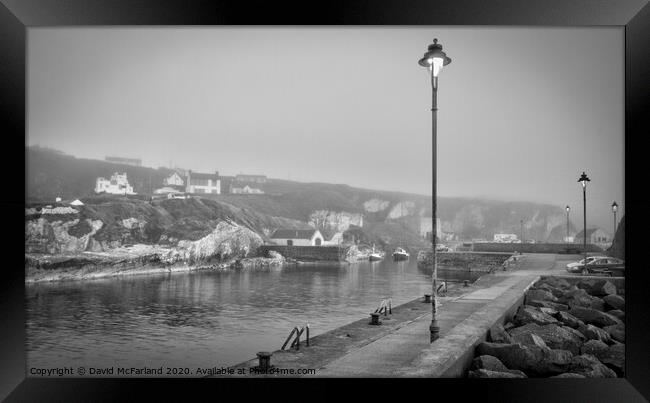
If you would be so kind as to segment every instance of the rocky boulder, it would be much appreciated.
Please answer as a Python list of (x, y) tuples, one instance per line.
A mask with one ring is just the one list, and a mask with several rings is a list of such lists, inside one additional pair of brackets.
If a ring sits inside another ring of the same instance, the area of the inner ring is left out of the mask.
[(529, 335), (533, 335), (542, 339), (549, 348), (559, 350), (566, 350), (576, 355), (580, 353), (580, 348), (585, 339), (583, 335), (578, 332), (571, 332), (572, 329), (552, 324), (541, 326), (534, 323), (531, 323), (511, 330), (510, 334), (515, 342), (522, 340), (527, 341), (531, 339)]
[(528, 305), (539, 308), (548, 308), (553, 309), (557, 311), (567, 311), (570, 309), (567, 305), (559, 303), (548, 301), (529, 300), (525, 302)]
[(525, 300), (528, 305), (528, 302), (533, 300), (538, 301), (545, 301), (556, 302), (559, 300), (551, 292), (541, 289), (531, 289), (526, 292)]
[(551, 316), (540, 311), (536, 308), (528, 305), (522, 305), (518, 310), (512, 321), (517, 325), (524, 325), (530, 323), (535, 323), (540, 325), (553, 324), (559, 322), (555, 318)]
[(593, 296), (597, 296), (616, 295), (617, 291), (615, 285), (610, 282), (611, 281), (600, 279), (586, 279), (578, 282), (576, 285), (578, 288), (583, 289), (589, 294)]
[(625, 343), (625, 326), (622, 324), (616, 324), (618, 325), (613, 325), (604, 327), (603, 330), (607, 332), (612, 339), (617, 341), (621, 343)]
[(543, 348), (548, 348), (544, 340), (535, 334), (530, 332), (523, 332), (518, 334), (512, 338), (514, 343), (518, 343), (527, 346), (533, 346)]
[(616, 310), (607, 311), (607, 314), (611, 315), (624, 322), (625, 320), (625, 313), (621, 310), (616, 309)]
[(594, 356), (587, 354), (573, 357), (570, 363), (568, 372), (576, 373), (584, 376), (588, 378), (615, 378), (616, 374), (613, 370), (609, 368), (602, 363)]
[(606, 331), (590, 324), (578, 328), (578, 332), (579, 331), (589, 340), (598, 340), (608, 344), (612, 343), (611, 337)]
[(556, 288), (565, 290), (571, 287), (571, 284), (566, 280), (560, 277), (545, 277), (540, 280), (535, 284), (538, 285), (543, 285), (545, 284)]
[(592, 324), (597, 326), (602, 327), (613, 325), (621, 323), (621, 321), (615, 317), (604, 312), (595, 309), (573, 306), (569, 311), (570, 314), (588, 324)]
[(585, 378), (585, 376), (577, 373), (564, 373), (562, 374), (549, 377), (550, 378)]
[(574, 316), (567, 312), (558, 312), (557, 316), (556, 316), (559, 321), (565, 325), (571, 328), (576, 329), (580, 327), (580, 326), (585, 324), (580, 320)]
[(510, 373), (516, 375), (526, 376), (522, 371), (509, 369), (496, 357), (487, 355), (483, 355), (475, 358), (472, 362), (470, 369), (474, 371), (479, 370), (485, 370), (493, 372), (506, 373)]
[(615, 310), (625, 311), (625, 299), (622, 297), (618, 295), (607, 295), (603, 297), (603, 299), (607, 306), (610, 307)]
[(605, 304), (603, 300), (597, 297), (588, 294), (585, 290), (581, 289), (577, 289), (575, 290), (566, 292), (559, 300), (570, 307), (580, 307), (591, 308), (602, 311), (604, 310)]
[(468, 376), (470, 378), (528, 378), (522, 371), (511, 370), (507, 372), (495, 371), (488, 370), (484, 369), (479, 369), (475, 370), (469, 371)]
[(545, 376), (563, 373), (568, 371), (573, 356), (569, 351), (559, 350), (553, 350), (546, 348), (516, 344), (511, 344), (491, 343), (483, 342), (477, 346), (477, 353), (480, 355), (491, 355), (496, 357), (510, 369), (515, 369), (523, 371), (530, 376)]
[(501, 343), (512, 343), (512, 340), (510, 334), (506, 332), (504, 328), (501, 324), (497, 324), (489, 330), (489, 334), (488, 334), (490, 342)]
[(580, 350), (580, 354), (588, 354), (597, 357), (605, 352), (609, 349), (609, 346), (605, 343), (599, 340), (590, 340), (583, 344)]

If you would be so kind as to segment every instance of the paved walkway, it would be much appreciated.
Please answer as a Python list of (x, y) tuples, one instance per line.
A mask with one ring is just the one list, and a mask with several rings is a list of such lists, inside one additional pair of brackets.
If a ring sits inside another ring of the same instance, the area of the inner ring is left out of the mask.
[[(317, 377), (381, 377), (408, 376), (430, 376), (429, 368), (434, 364), (446, 360), (450, 362), (458, 358), (446, 350), (467, 350), (459, 343), (473, 334), (481, 333), (486, 318), (503, 313), (535, 280), (539, 275), (566, 274), (565, 263), (577, 260), (579, 256), (546, 254), (526, 254), (517, 262), (516, 267), (484, 276), (468, 287), (460, 287), (450, 291), (448, 296), (439, 298), (438, 319), (440, 338), (433, 344), (429, 343), (429, 327), (431, 320), (430, 305), (416, 300), (393, 309), (393, 314), (380, 326), (368, 326), (369, 319), (364, 319), (315, 337), (310, 347), (294, 351), (275, 351), (271, 363), (277, 368), (315, 368)], [(256, 358), (236, 366), (250, 369), (258, 364)]]
[[(365, 377), (392, 377), (399, 370), (417, 359), (422, 352), (430, 347), (429, 336), (430, 315), (426, 315), (392, 333), (354, 351), (324, 366), (317, 371), (318, 376)], [(540, 254), (538, 255), (525, 255), (515, 269), (482, 277), (473, 286), (476, 290), (443, 302), (437, 312), (440, 338), (444, 338), (454, 327), (514, 286), (521, 283), (523, 276), (531, 278), (556, 271), (556, 255)]]

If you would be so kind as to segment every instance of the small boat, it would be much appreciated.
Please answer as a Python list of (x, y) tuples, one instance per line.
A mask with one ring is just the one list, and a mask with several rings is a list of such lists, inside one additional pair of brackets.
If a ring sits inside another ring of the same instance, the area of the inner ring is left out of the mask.
[(397, 247), (393, 253), (393, 258), (395, 261), (404, 260), (408, 260), (409, 258), (409, 253), (401, 247)]
[(383, 260), (384, 256), (384, 253), (380, 251), (376, 251), (375, 248), (374, 244), (373, 243), (373, 248), (371, 253), (369, 255), (369, 260), (372, 261), (376, 261)]

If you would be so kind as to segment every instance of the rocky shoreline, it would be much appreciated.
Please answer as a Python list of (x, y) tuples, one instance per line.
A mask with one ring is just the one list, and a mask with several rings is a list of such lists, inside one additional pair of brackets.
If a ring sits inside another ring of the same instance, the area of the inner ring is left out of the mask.
[(578, 378), (623, 377), (625, 368), (625, 300), (621, 294), (623, 287), (617, 289), (613, 282), (605, 279), (593, 279), (546, 277), (535, 283), (526, 293), (524, 302), (510, 322), (490, 329), (488, 340), (478, 345), (468, 374), (469, 378), (515, 378), (538, 377)]

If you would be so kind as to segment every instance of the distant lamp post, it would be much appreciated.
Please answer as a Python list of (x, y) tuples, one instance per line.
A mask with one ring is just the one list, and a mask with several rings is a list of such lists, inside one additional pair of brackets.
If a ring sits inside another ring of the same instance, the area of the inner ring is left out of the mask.
[(616, 202), (617, 201), (614, 201), (611, 207), (612, 207), (612, 209), (614, 217), (614, 228), (613, 237), (615, 236), (617, 227), (617, 221), (616, 217), (618, 206)]
[(569, 248), (569, 218), (570, 206), (567, 205), (566, 207), (567, 223), (567, 229), (566, 227), (567, 235), (566, 235), (567, 251)]
[(578, 180), (582, 184), (583, 190), (583, 242), (584, 264), (583, 273), (587, 272), (586, 271), (587, 257), (587, 249), (586, 247), (587, 243), (586, 220), (586, 190), (587, 182), (590, 180), (584, 171)]
[(433, 266), (432, 281), (432, 320), (430, 326), (430, 342), (437, 340), (439, 336), (439, 328), (436, 316), (437, 286), (436, 281), (437, 273), (436, 250), (436, 222), (437, 190), (437, 104), (438, 76), (443, 67), (452, 61), (442, 50), (442, 45), (438, 44), (438, 40), (434, 39), (432, 44), (429, 45), (427, 51), (419, 61), (419, 65), (427, 68), (431, 77), (432, 95), (432, 168), (433, 172), (432, 177), (432, 220), (433, 224), (432, 239)]
[(520, 222), (521, 230), (520, 228), (521, 242), (523, 244), (525, 242), (524, 239), (523, 222), (523, 219), (521, 219)]

